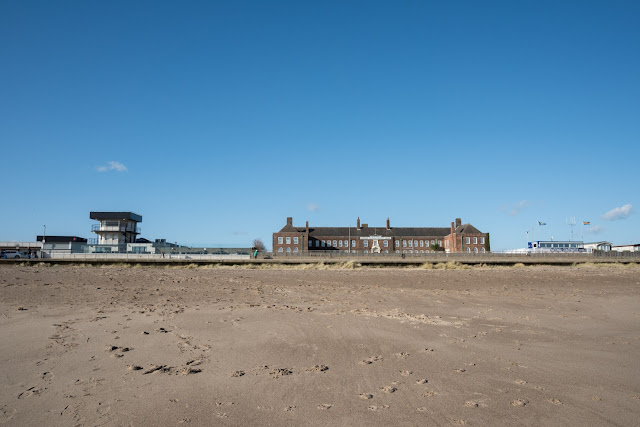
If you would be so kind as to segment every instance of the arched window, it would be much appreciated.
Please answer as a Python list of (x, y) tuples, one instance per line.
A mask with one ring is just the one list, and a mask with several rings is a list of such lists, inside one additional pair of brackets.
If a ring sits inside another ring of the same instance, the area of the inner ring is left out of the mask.
[(291, 253), (291, 248), (289, 247), (287, 247), (286, 250), (287, 253)]
[(476, 253), (478, 253), (478, 248), (476, 247), (474, 247), (474, 253), (478, 254)]
[(281, 247), (279, 247), (278, 250), (279, 253), (282, 253), (283, 252), (283, 248)]
[(470, 253), (471, 252), (471, 248), (469, 247), (467, 247), (466, 250), (467, 253)]
[(482, 248), (481, 249), (481, 253), (486, 253), (486, 251), (484, 247)]
[(296, 253), (298, 253), (298, 247), (294, 247), (294, 248), (293, 252)]

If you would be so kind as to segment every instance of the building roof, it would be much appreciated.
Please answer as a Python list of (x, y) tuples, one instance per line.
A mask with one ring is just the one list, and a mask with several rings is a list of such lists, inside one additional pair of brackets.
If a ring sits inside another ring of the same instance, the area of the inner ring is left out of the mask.
[(111, 219), (116, 220), (129, 220), (138, 222), (142, 222), (142, 216), (138, 214), (131, 212), (90, 212), (90, 219), (99, 220), (107, 220)]
[[(430, 237), (444, 237), (450, 234), (450, 228), (444, 227), (397, 227), (387, 230), (386, 227), (366, 227), (362, 226), (360, 230), (355, 227), (309, 227), (309, 237), (341, 237), (351, 235), (352, 237), (369, 236), (377, 235), (383, 237), (415, 237), (419, 236)], [(300, 232), (302, 233), (306, 231), (306, 227), (294, 227), (290, 225), (286, 225), (279, 232)]]
[(455, 230), (455, 233), (460, 234), (483, 234), (483, 233), (469, 223), (467, 223), (457, 227)]
[[(87, 239), (75, 236), (52, 236), (48, 235), (44, 237), (45, 243), (65, 243), (70, 242), (87, 243)], [(36, 237), (36, 241), (43, 241), (43, 236), (39, 235)]]

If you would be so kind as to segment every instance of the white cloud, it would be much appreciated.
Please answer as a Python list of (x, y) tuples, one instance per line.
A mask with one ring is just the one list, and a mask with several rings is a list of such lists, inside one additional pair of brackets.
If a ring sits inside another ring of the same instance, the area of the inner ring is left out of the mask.
[(128, 171), (127, 167), (123, 164), (121, 162), (115, 161), (109, 161), (106, 165), (100, 166), (96, 168), (98, 172), (106, 172), (114, 170), (118, 172), (124, 172)]
[(588, 233), (594, 234), (598, 234), (606, 230), (602, 227), (598, 225), (593, 225), (595, 226), (590, 226), (585, 228), (585, 232)]
[(520, 210), (521, 210), (530, 206), (531, 204), (532, 203), (528, 200), (522, 200), (515, 205), (513, 205), (509, 210), (507, 206), (508, 205), (504, 205), (499, 208), (500, 210), (505, 212), (506, 214), (510, 216), (514, 216), (518, 214)]
[(307, 210), (311, 212), (316, 212), (320, 210), (320, 206), (314, 203), (313, 203), (306, 205)]
[(602, 215), (602, 219), (609, 221), (617, 220), (621, 219), (625, 219), (631, 214), (632, 210), (632, 204), (626, 204), (622, 206), (615, 208)]

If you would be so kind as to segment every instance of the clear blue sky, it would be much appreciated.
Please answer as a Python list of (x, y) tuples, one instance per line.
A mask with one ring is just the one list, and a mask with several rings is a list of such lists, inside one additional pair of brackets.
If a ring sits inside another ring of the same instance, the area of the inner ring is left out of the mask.
[(143, 237), (188, 243), (247, 244), (260, 237), (270, 246), (271, 236), (292, 215), (296, 225), (354, 225), (357, 216), (374, 227), (390, 217), (392, 226), (447, 226), (456, 216), (491, 234), (493, 250), (525, 247), (526, 231), (542, 220), (541, 238), (569, 239), (565, 217), (591, 221), (585, 241), (640, 242), (640, 24), (640, 1), (467, 1), (433, 2), (131, 1), (50, 1), (4, 0), (0, 4), (0, 162), (3, 174), (0, 190), (0, 240), (33, 240), (47, 224), (47, 234), (91, 237), (89, 210), (127, 210), (143, 214)]

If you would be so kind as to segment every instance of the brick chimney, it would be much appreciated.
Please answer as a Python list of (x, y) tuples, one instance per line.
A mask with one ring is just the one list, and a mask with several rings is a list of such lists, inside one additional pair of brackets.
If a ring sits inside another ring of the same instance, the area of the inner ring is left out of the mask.
[(450, 242), (451, 248), (450, 250), (455, 253), (456, 251), (457, 253), (457, 240), (454, 235), (455, 231), (454, 222), (451, 222), (450, 229)]
[(306, 232), (308, 235), (309, 231), (309, 223), (310, 222), (306, 221)]
[(292, 227), (292, 217), (287, 217), (287, 225), (291, 225)]
[(461, 218), (456, 218), (455, 220), (455, 224), (456, 228), (460, 226), (461, 226)]
[(386, 223), (386, 229), (389, 230), (391, 229), (390, 224), (390, 220), (391, 219), (387, 218)]
[(361, 228), (360, 222), (360, 218), (358, 216), (357, 221), (357, 229), (360, 230)]

